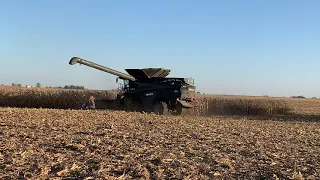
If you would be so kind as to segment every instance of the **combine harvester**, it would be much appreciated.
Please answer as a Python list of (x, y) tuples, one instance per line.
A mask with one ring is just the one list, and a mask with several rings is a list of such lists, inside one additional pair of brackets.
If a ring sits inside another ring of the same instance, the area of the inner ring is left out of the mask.
[[(123, 110), (153, 112), (160, 115), (181, 115), (183, 108), (193, 108), (192, 102), (195, 101), (195, 92), (196, 88), (194, 85), (194, 80), (191, 78), (171, 78), (167, 77), (171, 70), (163, 68), (155, 68), (133, 69), (125, 69), (128, 74), (123, 73), (77, 57), (73, 57), (68, 64), (73, 65), (78, 63), (112, 74), (118, 76), (116, 79), (117, 84), (119, 79), (123, 79), (123, 84), (118, 83), (118, 89), (119, 91), (114, 101), (116, 106)], [(95, 102), (99, 101), (101, 103), (107, 102), (107, 100), (99, 99), (101, 100), (95, 100)], [(97, 106), (96, 109), (102, 109)]]

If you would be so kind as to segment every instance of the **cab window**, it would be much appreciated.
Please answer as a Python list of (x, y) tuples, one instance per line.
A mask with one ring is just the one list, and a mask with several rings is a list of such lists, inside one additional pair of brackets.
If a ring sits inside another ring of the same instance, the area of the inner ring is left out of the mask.
[(124, 80), (123, 84), (124, 82), (124, 88), (129, 88), (129, 80)]

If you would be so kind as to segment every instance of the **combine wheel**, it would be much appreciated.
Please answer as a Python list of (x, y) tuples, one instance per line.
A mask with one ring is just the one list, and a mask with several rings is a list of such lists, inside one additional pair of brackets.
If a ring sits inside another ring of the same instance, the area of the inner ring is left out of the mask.
[(139, 112), (143, 111), (143, 107), (140, 101), (136, 99), (134, 99), (132, 104), (131, 107), (131, 111), (138, 112)]
[(179, 103), (178, 102), (174, 109), (172, 113), (172, 114), (177, 116), (182, 114), (183, 108), (181, 104)]
[(124, 103), (126, 112), (127, 111), (132, 111), (133, 110), (134, 102), (133, 97), (130, 95), (126, 95), (124, 98)]
[(154, 107), (153, 110), (156, 114), (161, 115), (169, 115), (170, 113), (168, 108), (167, 103), (166, 103), (162, 101), (157, 101), (154, 103)]
[(128, 95), (124, 97), (124, 103), (126, 107), (126, 111), (127, 110), (135, 112), (139, 112), (142, 111), (142, 106), (140, 102), (136, 97), (129, 95)]

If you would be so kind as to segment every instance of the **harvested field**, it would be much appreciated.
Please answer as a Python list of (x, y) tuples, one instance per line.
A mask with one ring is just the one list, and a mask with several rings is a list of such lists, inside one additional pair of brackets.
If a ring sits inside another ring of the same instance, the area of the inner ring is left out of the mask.
[(320, 179), (320, 124), (316, 122), (290, 122), (235, 119), (221, 116), (211, 117), (173, 117), (157, 116), (152, 114), (128, 113), (108, 110), (104, 111), (92, 110), (77, 111), (72, 110), (0, 108), (0, 179), (42, 179), (58, 177), (62, 179), (84, 179), (90, 177), (94, 179), (109, 179), (113, 177), (121, 179), (258, 179), (298, 179), (302, 177), (312, 179)]

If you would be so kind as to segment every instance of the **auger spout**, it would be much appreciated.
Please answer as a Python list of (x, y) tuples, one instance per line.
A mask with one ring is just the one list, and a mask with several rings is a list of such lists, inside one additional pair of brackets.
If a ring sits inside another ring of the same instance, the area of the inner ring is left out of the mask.
[(78, 57), (73, 57), (69, 62), (70, 65), (73, 65), (77, 63), (85, 65), (102, 71), (118, 76), (121, 78), (133, 81), (136, 81), (136, 78), (128, 74), (123, 73), (107, 67), (105, 67), (101, 65), (83, 59)]

